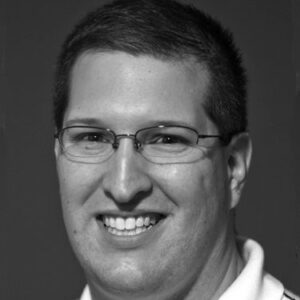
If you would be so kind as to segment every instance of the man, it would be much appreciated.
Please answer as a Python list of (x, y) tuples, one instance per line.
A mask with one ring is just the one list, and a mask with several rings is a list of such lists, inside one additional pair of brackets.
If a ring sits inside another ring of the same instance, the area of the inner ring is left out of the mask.
[(184, 299), (189, 300), (226, 299), (295, 299), (278, 280), (263, 271), (263, 251), (255, 241), (235, 237), (233, 210), (239, 202), (251, 159), (251, 142), (247, 130), (246, 99), (246, 80), (240, 57), (230, 35), (219, 23), (195, 9), (169, 0), (130, 0), (116, 1), (97, 10), (86, 17), (67, 38), (59, 58), (56, 79), (55, 108), (56, 138), (55, 150), (65, 224), (72, 246), (85, 272), (87, 284), (81, 299)]

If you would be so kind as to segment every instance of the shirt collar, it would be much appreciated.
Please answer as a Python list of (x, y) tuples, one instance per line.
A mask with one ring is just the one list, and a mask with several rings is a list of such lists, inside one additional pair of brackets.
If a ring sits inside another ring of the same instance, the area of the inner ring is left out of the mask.
[[(218, 300), (241, 300), (239, 299), (248, 300), (281, 300), (283, 295), (284, 289), (282, 284), (272, 276), (263, 270), (264, 260), (264, 253), (262, 248), (256, 241), (249, 239), (245, 240), (239, 239), (242, 243), (242, 256), (245, 263), (245, 267), (240, 274)], [(86, 286), (81, 296), (80, 300), (92, 300), (91, 294), (88, 286)]]
[(263, 270), (264, 262), (264, 253), (262, 247), (256, 242), (250, 239), (244, 240), (240, 238), (239, 240), (242, 244), (242, 256), (245, 263), (245, 267), (240, 274), (219, 299), (220, 300), (233, 300), (237, 299), (250, 300), (281, 300), (284, 290), (283, 285), (275, 278)]
[(86, 285), (81, 296), (80, 300), (92, 300), (91, 294), (89, 289), (88, 285)]

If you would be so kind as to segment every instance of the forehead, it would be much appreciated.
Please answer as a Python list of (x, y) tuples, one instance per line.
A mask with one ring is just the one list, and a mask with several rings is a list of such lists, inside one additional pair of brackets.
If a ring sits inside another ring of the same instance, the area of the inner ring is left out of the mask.
[(175, 123), (182, 123), (196, 127), (207, 121), (202, 105), (207, 97), (209, 82), (209, 74), (206, 67), (192, 59), (178, 61), (162, 60), (147, 56), (134, 56), (121, 52), (106, 53), (96, 52), (89, 52), (81, 55), (77, 60), (71, 74), (70, 99), (65, 118), (66, 123), (76, 119), (88, 118), (98, 120), (107, 124), (110, 120), (114, 120), (114, 125), (120, 121), (135, 121), (139, 124), (152, 125), (153, 122), (168, 121)]

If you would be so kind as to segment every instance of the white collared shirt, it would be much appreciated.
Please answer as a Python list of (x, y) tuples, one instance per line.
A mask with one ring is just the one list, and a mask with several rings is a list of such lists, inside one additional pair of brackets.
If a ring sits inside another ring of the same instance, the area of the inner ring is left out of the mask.
[[(248, 238), (243, 244), (242, 255), (245, 262), (245, 267), (236, 279), (228, 288), (218, 300), (290, 300), (288, 299), (300, 300), (297, 296), (291, 296), (285, 295), (284, 288), (281, 282), (263, 270), (264, 260), (264, 253), (262, 248), (258, 243)], [(89, 288), (86, 286), (80, 299), (81, 300), (92, 300)]]

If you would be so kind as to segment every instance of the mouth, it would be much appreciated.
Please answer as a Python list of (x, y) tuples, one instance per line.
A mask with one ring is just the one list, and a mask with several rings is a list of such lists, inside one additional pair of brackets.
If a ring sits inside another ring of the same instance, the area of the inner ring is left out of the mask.
[(141, 234), (149, 230), (154, 227), (166, 217), (165, 215), (157, 213), (148, 213), (140, 215), (132, 216), (123, 217), (125, 216), (111, 215), (97, 215), (97, 219), (102, 222), (105, 230), (111, 234), (117, 236), (136, 236)]

